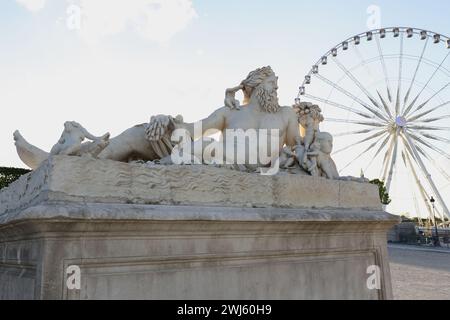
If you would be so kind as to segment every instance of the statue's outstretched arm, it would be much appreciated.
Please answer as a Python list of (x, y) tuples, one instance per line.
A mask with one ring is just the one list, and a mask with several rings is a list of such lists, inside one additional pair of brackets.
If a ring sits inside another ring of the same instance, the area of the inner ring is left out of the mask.
[(179, 128), (183, 128), (189, 131), (190, 134), (194, 141), (195, 140), (200, 138), (208, 131), (223, 131), (225, 127), (225, 116), (229, 109), (226, 107), (222, 107), (211, 114), (211, 115), (204, 119), (194, 123), (184, 123), (176, 127)]
[(181, 116), (174, 118), (170, 116), (162, 115), (153, 116), (150, 121), (146, 129), (147, 134), (149, 141), (158, 141), (165, 136), (170, 138), (174, 130), (181, 129), (185, 129), (194, 140), (200, 138), (207, 130), (217, 130), (222, 131), (225, 126), (225, 115), (230, 109), (226, 107), (222, 107), (214, 112), (209, 117), (194, 123), (189, 123), (183, 122)]

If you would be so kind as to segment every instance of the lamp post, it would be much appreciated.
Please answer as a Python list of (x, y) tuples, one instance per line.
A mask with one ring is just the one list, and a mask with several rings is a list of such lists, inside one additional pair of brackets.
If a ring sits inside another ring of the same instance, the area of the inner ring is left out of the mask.
[(433, 218), (434, 222), (435, 230), (436, 235), (435, 236), (434, 246), (436, 246), (440, 247), (440, 244), (438, 230), (435, 215), (435, 206), (434, 204), (435, 200), (431, 195), (430, 199), (431, 205), (432, 203), (433, 213)]

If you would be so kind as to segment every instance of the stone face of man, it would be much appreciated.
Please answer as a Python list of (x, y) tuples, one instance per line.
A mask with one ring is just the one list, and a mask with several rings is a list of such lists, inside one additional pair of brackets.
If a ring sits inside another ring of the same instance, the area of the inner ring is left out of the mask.
[(256, 95), (259, 103), (263, 110), (267, 112), (274, 113), (279, 110), (279, 103), (277, 94), (278, 84), (278, 79), (275, 75), (271, 75), (262, 81), (262, 82), (256, 89)]
[(272, 75), (264, 80), (263, 84), (266, 90), (270, 92), (279, 90), (278, 89), (278, 77), (277, 77), (274, 75)]

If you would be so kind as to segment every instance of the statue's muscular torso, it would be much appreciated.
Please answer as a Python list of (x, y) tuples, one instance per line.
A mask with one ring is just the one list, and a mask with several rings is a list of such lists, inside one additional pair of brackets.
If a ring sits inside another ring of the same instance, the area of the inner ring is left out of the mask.
[[(260, 106), (250, 105), (242, 106), (240, 110), (223, 107), (216, 111), (207, 118), (201, 121), (202, 125), (203, 133), (208, 130), (212, 129), (216, 129), (225, 133), (225, 129), (240, 129), (244, 130), (253, 129), (266, 129), (270, 135), (270, 129), (275, 129), (279, 130), (280, 144), (280, 150), (284, 144), (291, 146), (295, 145), (295, 140), (299, 135), (299, 130), (297, 116), (294, 110), (290, 107), (280, 107), (279, 111), (275, 113), (270, 113), (260, 110)], [(188, 129), (192, 131), (193, 124), (190, 124)]]

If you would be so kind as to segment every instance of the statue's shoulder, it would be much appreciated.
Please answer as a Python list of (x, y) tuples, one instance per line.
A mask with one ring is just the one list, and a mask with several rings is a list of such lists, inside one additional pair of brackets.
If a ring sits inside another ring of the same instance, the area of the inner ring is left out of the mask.
[(297, 117), (297, 115), (295, 109), (289, 106), (280, 106), (280, 107), (279, 111), (284, 115), (288, 116), (289, 117), (294, 116), (292, 117)]
[(223, 106), (215, 110), (212, 114), (212, 115), (219, 116), (225, 116), (234, 111), (239, 111), (235, 109), (232, 109), (226, 106)]

